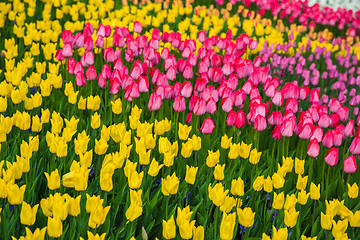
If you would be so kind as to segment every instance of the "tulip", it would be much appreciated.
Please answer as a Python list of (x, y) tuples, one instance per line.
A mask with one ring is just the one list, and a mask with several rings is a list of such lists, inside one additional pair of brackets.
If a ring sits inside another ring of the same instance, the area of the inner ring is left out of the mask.
[(149, 102), (148, 105), (148, 110), (151, 111), (155, 111), (159, 110), (162, 104), (162, 100), (161, 96), (157, 94), (154, 91), (150, 96)]
[(179, 95), (180, 96), (177, 96), (174, 100), (174, 102), (173, 107), (176, 112), (182, 112), (186, 110), (185, 98), (184, 97)]
[(257, 191), (261, 191), (263, 189), (265, 180), (263, 175), (262, 175), (260, 176), (259, 176), (254, 180), (253, 185), (252, 184), (254, 190)]
[(231, 185), (231, 194), (234, 195), (239, 196), (243, 196), (244, 194), (244, 182), (241, 178), (240, 176), (238, 179), (233, 179)]
[(195, 181), (197, 172), (198, 171), (198, 167), (194, 167), (186, 165), (186, 172), (185, 181), (189, 184), (193, 185)]
[(47, 228), (48, 235), (51, 237), (57, 238), (61, 236), (63, 232), (63, 228), (62, 223), (59, 218), (54, 218), (48, 217)]
[(255, 212), (252, 211), (251, 208), (248, 207), (243, 209), (237, 208), (237, 212), (239, 224), (247, 228), (252, 226), (254, 224)]
[(297, 222), (297, 217), (298, 219), (299, 212), (296, 212), (295, 209), (291, 209), (290, 211), (285, 210), (284, 212), (285, 214), (284, 221), (285, 225), (291, 228), (295, 226)]
[(140, 22), (136, 21), (134, 23), (134, 32), (137, 33), (141, 33), (143, 29), (142, 30), (142, 26)]
[(334, 147), (332, 147), (332, 149), (331, 147), (325, 157), (325, 159), (326, 163), (330, 166), (334, 166), (338, 163), (338, 159), (339, 149)]
[(125, 215), (128, 221), (131, 222), (138, 218), (140, 216), (141, 216), (143, 211), (142, 206), (135, 203), (131, 203), (128, 209), (126, 210)]
[(215, 165), (217, 165), (219, 161), (220, 155), (220, 151), (218, 150), (215, 152), (211, 151), (213, 150), (208, 150), (208, 155), (206, 159), (206, 165), (210, 168), (215, 167)]
[(209, 198), (213, 203), (215, 205), (219, 207), (224, 203), (225, 199), (226, 196), (229, 191), (229, 190), (224, 191), (224, 186), (221, 184), (223, 183), (217, 183), (212, 189), (211, 184), (209, 184), (208, 189), (209, 194)]
[(172, 239), (176, 237), (176, 227), (175, 223), (174, 218), (172, 215), (171, 218), (167, 221), (163, 220), (162, 224), (163, 230), (162, 234), (165, 239)]
[(349, 152), (355, 155), (356, 155), (360, 154), (360, 137), (355, 137), (352, 142), (349, 148)]
[(236, 215), (237, 214), (233, 213), (228, 214), (224, 213), (223, 216), (220, 226), (220, 238), (223, 240), (225, 240), (232, 239), (234, 234), (234, 229), (236, 222)]
[(320, 197), (320, 185), (319, 183), (317, 187), (313, 182), (312, 182), (310, 186), (310, 198), (314, 200), (318, 200)]
[(267, 126), (266, 119), (264, 116), (260, 115), (258, 115), (255, 119), (254, 125), (254, 129), (257, 131), (261, 131), (265, 130)]
[(348, 185), (348, 194), (349, 198), (350, 198), (354, 199), (358, 197), (359, 188), (357, 184), (356, 183), (355, 181), (354, 184), (351, 186), (348, 182), (347, 187)]
[(172, 195), (177, 193), (179, 185), (179, 180), (174, 172), (172, 176), (168, 175), (165, 179), (163, 177), (162, 180), (162, 193), (166, 196)]
[(60, 188), (60, 177), (58, 171), (58, 169), (56, 169), (49, 175), (48, 173), (44, 172), (45, 175), (47, 179), (48, 183), (48, 187), (50, 190), (54, 190)]
[(77, 86), (81, 87), (85, 85), (86, 83), (85, 77), (83, 72), (79, 71), (80, 72), (76, 73), (76, 76), (75, 81)]
[(214, 172), (214, 178), (217, 180), (222, 181), (224, 178), (224, 174), (225, 164), (221, 165), (217, 164), (215, 167)]
[(36, 204), (32, 209), (30, 205), (25, 202), (22, 202), (22, 207), (20, 215), (20, 220), (21, 224), (30, 226), (34, 224), (36, 220), (36, 215), (39, 205), (40, 204)]
[(200, 131), (204, 134), (211, 134), (213, 131), (215, 127), (215, 125), (212, 119), (210, 118), (212, 117), (209, 117), (205, 119), (200, 129)]
[(343, 170), (347, 173), (355, 173), (357, 171), (357, 167), (356, 160), (354, 155), (351, 155), (347, 157), (343, 162)]
[(316, 157), (319, 155), (320, 149), (318, 142), (318, 141), (315, 137), (314, 139), (310, 141), (307, 151), (307, 154), (310, 156), (315, 158)]
[(285, 201), (284, 198), (284, 192), (279, 193), (281, 194), (276, 194), (276, 192), (274, 192), (274, 197), (273, 201), (272, 206), (274, 209), (281, 210), (283, 208), (284, 202)]
[(98, 227), (104, 223), (108, 213), (110, 209), (110, 206), (103, 208), (102, 205), (97, 205), (96, 209), (90, 214), (89, 221), (88, 223), (89, 227), (93, 228), (97, 228)]

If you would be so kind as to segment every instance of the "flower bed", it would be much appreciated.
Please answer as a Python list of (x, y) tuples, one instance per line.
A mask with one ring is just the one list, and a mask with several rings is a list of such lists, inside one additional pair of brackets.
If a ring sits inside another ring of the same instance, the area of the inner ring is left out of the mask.
[(70, 6), (65, 2), (17, 2), (0, 4), (0, 46), (2, 50), (0, 77), (0, 131), (1, 153), (0, 171), (1, 231), (5, 239), (120, 239), (231, 239), (255, 237), (265, 239), (323, 239), (331, 236), (337, 239), (355, 238), (359, 233), (360, 206), (358, 202), (358, 183), (357, 159), (359, 152), (359, 122), (360, 49), (358, 38), (350, 31), (336, 38), (330, 30), (291, 24), (286, 20), (269, 19), (241, 6), (236, 9), (229, 5), (221, 9), (176, 2), (172, 5), (167, 1), (159, 3), (140, 2), (73, 2)]

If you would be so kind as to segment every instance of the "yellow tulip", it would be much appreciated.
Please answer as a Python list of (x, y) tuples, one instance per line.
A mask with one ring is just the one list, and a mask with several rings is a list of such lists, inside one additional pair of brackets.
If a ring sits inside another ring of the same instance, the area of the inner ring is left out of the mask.
[(242, 208), (237, 208), (237, 212), (239, 224), (247, 228), (252, 226), (254, 224), (255, 212), (252, 211), (251, 208), (247, 207), (248, 208), (240, 209)]
[(35, 223), (36, 219), (36, 215), (39, 205), (40, 204), (37, 204), (32, 208), (30, 205), (23, 201), (22, 203), (22, 207), (20, 215), (20, 220), (21, 224), (31, 226)]
[(223, 213), (223, 217), (220, 226), (220, 238), (223, 240), (229, 240), (233, 239), (235, 225), (236, 223), (236, 214), (234, 213), (229, 214)]
[(215, 167), (214, 172), (214, 178), (217, 180), (222, 181), (224, 178), (224, 174), (225, 164), (221, 165), (217, 164)]
[(278, 194), (277, 195), (274, 191), (274, 198), (272, 206), (274, 209), (281, 210), (283, 208), (284, 202), (285, 201), (284, 198), (284, 192), (282, 192)]
[(265, 180), (263, 175), (259, 176), (258, 176), (253, 183), (253, 189), (256, 191), (261, 191), (264, 186), (264, 184)]
[[(250, 151), (252, 144), (250, 144), (248, 145), (243, 142), (241, 142), (240, 149), (240, 157), (245, 159), (249, 157)], [(257, 150), (255, 155), (258, 155)], [(261, 156), (261, 153), (260, 154)]]
[(179, 180), (175, 173), (175, 171), (171, 176), (169, 175), (164, 179), (163, 177), (162, 180), (162, 193), (166, 196), (172, 195), (177, 193), (179, 185)]
[(298, 192), (298, 196), (297, 199), (299, 204), (304, 205), (306, 204), (310, 195), (310, 193), (306, 193), (306, 191), (304, 190), (300, 190), (302, 191)]
[(194, 184), (196, 178), (197, 170), (198, 172), (198, 167), (194, 167), (186, 165), (186, 172), (185, 181), (189, 184)]
[(310, 186), (310, 198), (314, 200), (318, 200), (320, 197), (320, 185), (319, 183), (317, 187), (313, 182), (312, 182)]
[(155, 159), (154, 157), (150, 165), (148, 172), (149, 175), (153, 177), (157, 176), (160, 170), (163, 166), (163, 164), (160, 164), (159, 166), (159, 164)]
[[(256, 148), (255, 147), (252, 151), (251, 149), (249, 160), (250, 163), (255, 165), (259, 162), (262, 152), (258, 152)], [(245, 153), (243, 153), (244, 155), (245, 157)]]
[(220, 211), (222, 212), (229, 213), (232, 209), (232, 208), (236, 206), (236, 202), (235, 198), (228, 196), (226, 196), (224, 202), (220, 207)]
[(162, 234), (165, 239), (171, 239), (175, 238), (176, 234), (176, 227), (175, 223), (174, 218), (172, 215), (168, 221), (163, 220), (162, 224), (163, 230)]
[(333, 220), (333, 216), (329, 214), (324, 214), (322, 211), (321, 213), (321, 225), (322, 229), (329, 230), (332, 228)]
[(284, 222), (286, 226), (291, 228), (295, 226), (297, 222), (297, 219), (299, 212), (297, 212), (296, 213), (295, 208), (291, 208), (289, 211), (287, 210), (284, 211), (285, 215), (284, 220)]
[(97, 228), (98, 227), (104, 223), (107, 215), (110, 209), (110, 206), (103, 208), (102, 205), (98, 205), (95, 210), (95, 211), (90, 214), (89, 221), (88, 223), (89, 227), (93, 228)]
[(297, 158), (295, 158), (295, 173), (298, 174), (303, 174), (304, 172), (304, 168), (305, 160), (301, 160)]
[(219, 207), (223, 204), (227, 195), (229, 191), (230, 190), (225, 190), (224, 192), (224, 185), (223, 187), (222, 183), (217, 183), (212, 189), (211, 184), (209, 184), (208, 188), (209, 198), (213, 203), (215, 205)]
[(128, 183), (130, 188), (133, 189), (138, 189), (141, 185), (144, 173), (144, 172), (139, 173), (136, 171), (132, 171), (129, 176), (128, 179)]
[(96, 112), (91, 116), (91, 124), (90, 124), (92, 129), (98, 129), (100, 127), (101, 123), (100, 115)]
[(190, 132), (192, 130), (192, 126), (184, 125), (179, 122), (179, 124), (178, 135), (180, 140), (187, 140)]
[(142, 206), (139, 205), (135, 203), (131, 203), (129, 207), (125, 213), (125, 215), (128, 221), (132, 222), (140, 216), (141, 216), (143, 211)]
[(115, 101), (111, 102), (112, 106), (112, 111), (114, 114), (118, 114), (117, 115), (122, 113), (122, 103), (120, 98), (116, 99)]
[(49, 236), (52, 237), (57, 238), (61, 236), (63, 232), (63, 226), (61, 220), (57, 218), (48, 217), (47, 230)]
[(238, 179), (233, 179), (231, 185), (231, 194), (234, 195), (239, 196), (243, 196), (244, 194), (244, 182), (241, 178), (240, 176)]
[(358, 185), (357, 185), (355, 181), (352, 186), (349, 183), (347, 184), (348, 188), (348, 194), (349, 198), (350, 198), (354, 199), (358, 197), (359, 189)]
[(308, 176), (302, 177), (299, 173), (297, 180), (296, 188), (299, 190), (303, 190), (306, 189), (307, 184)]
[(206, 159), (206, 165), (211, 168), (215, 166), (215, 165), (219, 163), (220, 153), (220, 151), (218, 150), (215, 152), (211, 151), (213, 150), (208, 150), (208, 155)]
[(221, 141), (221, 147), (224, 149), (228, 149), (230, 146), (232, 139), (232, 137), (228, 138), (229, 137), (225, 134), (226, 135), (222, 136)]
[(60, 188), (60, 177), (58, 171), (58, 169), (56, 169), (49, 175), (48, 173), (44, 172), (45, 175), (47, 179), (48, 183), (48, 187), (50, 190), (54, 190)]

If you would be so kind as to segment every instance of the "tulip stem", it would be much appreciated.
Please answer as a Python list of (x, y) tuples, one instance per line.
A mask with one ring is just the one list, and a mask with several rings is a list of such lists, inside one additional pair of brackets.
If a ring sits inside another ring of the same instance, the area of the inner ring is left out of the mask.
[(316, 206), (317, 200), (315, 200), (314, 202), (313, 213), (312, 222), (314, 225), (315, 216)]
[(218, 239), (217, 236), (218, 219), (219, 215), (218, 217), (219, 213), (219, 207), (215, 207), (215, 215), (214, 230), (214, 237), (215, 235), (214, 239)]
[(170, 195), (166, 197), (166, 218), (168, 221), (168, 208), (170, 197)]

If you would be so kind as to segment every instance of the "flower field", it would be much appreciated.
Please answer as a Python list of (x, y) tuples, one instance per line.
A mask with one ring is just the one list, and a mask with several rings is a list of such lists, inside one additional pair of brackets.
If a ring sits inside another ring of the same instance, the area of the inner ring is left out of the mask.
[(0, 5), (0, 239), (22, 239), (138, 239), (358, 239), (360, 235), (359, 171), (357, 167), (360, 150), (359, 112), (360, 96), (360, 12), (343, 9), (320, 8), (300, 1), (202, 1), (158, 1), (138, 0), (106, 1), (50, 0), (34, 1), (4, 0)]

